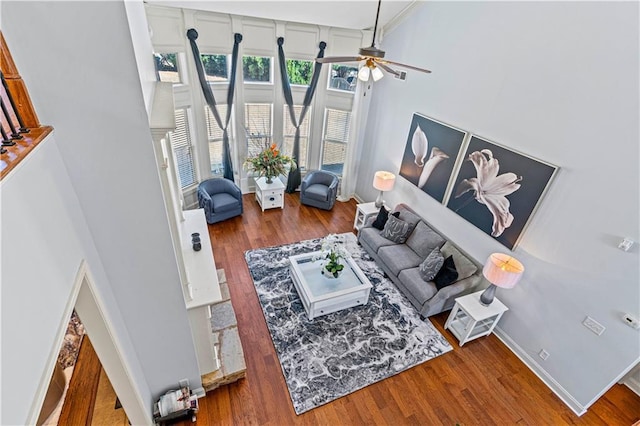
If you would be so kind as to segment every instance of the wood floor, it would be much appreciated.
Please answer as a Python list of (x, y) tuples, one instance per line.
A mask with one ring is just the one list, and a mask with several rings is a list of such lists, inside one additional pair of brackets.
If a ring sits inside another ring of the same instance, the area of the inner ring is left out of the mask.
[(285, 209), (261, 211), (252, 195), (244, 195), (244, 215), (209, 227), (217, 267), (225, 270), (247, 363), (247, 377), (237, 383), (219, 388), (200, 400), (201, 409), (197, 417), (197, 425), (366, 425), (512, 425), (631, 425), (640, 419), (640, 398), (625, 386), (616, 385), (580, 418), (568, 408), (508, 349), (493, 335), (473, 341), (460, 348), (455, 338), (443, 328), (448, 312), (429, 318), (454, 347), (453, 351), (299, 416), (293, 410), (277, 357), (266, 326), (244, 258), (245, 250), (289, 243), (336, 233), (352, 231), (356, 202), (337, 203), (331, 213), (300, 205), (298, 194), (287, 195)]

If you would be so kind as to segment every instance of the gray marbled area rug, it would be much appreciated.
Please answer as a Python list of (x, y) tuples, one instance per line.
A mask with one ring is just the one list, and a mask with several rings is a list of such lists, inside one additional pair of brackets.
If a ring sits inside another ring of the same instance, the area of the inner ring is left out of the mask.
[(320, 250), (320, 239), (310, 240), (294, 244), (246, 251), (245, 256), (268, 327), (276, 350), (295, 411), (300, 414), (434, 358), (451, 350), (451, 346), (428, 320), (421, 321), (417, 312), (389, 279), (385, 278), (371, 257), (358, 245), (354, 234), (344, 234), (348, 251), (373, 285), (368, 304), (344, 310), (309, 320), (289, 274), (289, 256)]

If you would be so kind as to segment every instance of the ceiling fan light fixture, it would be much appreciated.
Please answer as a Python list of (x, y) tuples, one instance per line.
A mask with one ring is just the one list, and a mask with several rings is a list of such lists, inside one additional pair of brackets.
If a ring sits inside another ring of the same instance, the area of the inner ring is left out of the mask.
[(358, 73), (358, 79), (364, 82), (367, 82), (369, 79), (371, 71), (369, 67), (365, 65), (361, 67)]
[(371, 74), (374, 81), (375, 82), (376, 82), (382, 78), (384, 77), (384, 75), (380, 68), (373, 66), (373, 68), (371, 70)]

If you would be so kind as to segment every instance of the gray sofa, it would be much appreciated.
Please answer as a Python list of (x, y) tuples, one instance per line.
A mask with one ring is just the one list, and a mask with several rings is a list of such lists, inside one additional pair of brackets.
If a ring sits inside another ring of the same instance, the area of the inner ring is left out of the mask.
[[(383, 237), (382, 231), (371, 226), (375, 218), (370, 218), (358, 234), (358, 241), (362, 246), (403, 293), (420, 313), (423, 318), (451, 309), (455, 302), (455, 298), (479, 290), (483, 283), (481, 266), (474, 261), (460, 249), (432, 228), (428, 223), (405, 204), (400, 204), (392, 211), (401, 213), (399, 219), (409, 223), (412, 230), (405, 243), (399, 244)], [(440, 247), (441, 251), (445, 258), (452, 255), (459, 276), (456, 282), (438, 290), (433, 281), (423, 281), (419, 271), (419, 266), (435, 247)]]

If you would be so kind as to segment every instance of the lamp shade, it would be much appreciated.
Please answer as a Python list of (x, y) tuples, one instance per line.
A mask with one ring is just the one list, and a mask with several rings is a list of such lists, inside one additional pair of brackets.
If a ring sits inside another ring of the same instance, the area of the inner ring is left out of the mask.
[(374, 66), (371, 71), (371, 74), (374, 81), (377, 81), (381, 79), (384, 75), (380, 69), (380, 68)]
[(358, 73), (358, 79), (364, 82), (367, 82), (369, 79), (370, 75), (370, 71), (369, 67), (365, 65), (366, 66), (361, 67)]
[(500, 253), (493, 253), (488, 258), (483, 269), (483, 275), (488, 281), (498, 287), (505, 288), (513, 288), (520, 279), (524, 271), (524, 267), (521, 262), (509, 255)]
[(396, 176), (392, 173), (387, 171), (377, 171), (374, 176), (373, 185), (374, 188), (381, 191), (390, 191), (394, 186)]

